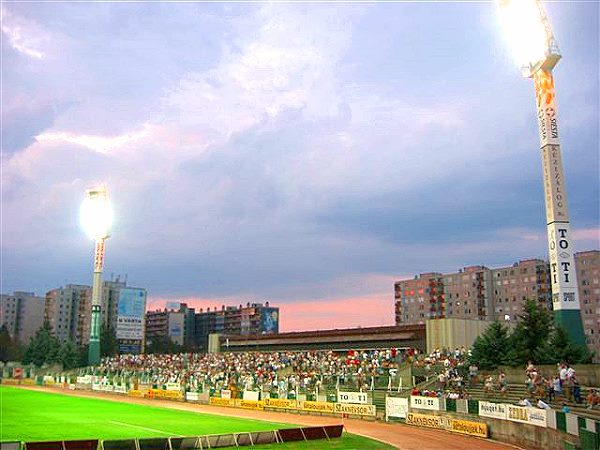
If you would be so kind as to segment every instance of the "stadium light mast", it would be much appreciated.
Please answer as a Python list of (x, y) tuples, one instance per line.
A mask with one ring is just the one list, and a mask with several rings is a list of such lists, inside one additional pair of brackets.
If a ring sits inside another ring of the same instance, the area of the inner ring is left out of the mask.
[(561, 57), (541, 0), (499, 0), (501, 19), (512, 48), (522, 69), (524, 77), (533, 78), (535, 90), (539, 133), (543, 170), (552, 296), (555, 323), (564, 326), (575, 342), (585, 345), (585, 338), (581, 318), (573, 248), (572, 244), (560, 145), (554, 81), (552, 71)]
[(110, 236), (110, 229), (112, 222), (112, 212), (108, 196), (108, 192), (105, 185), (101, 185), (86, 190), (85, 197), (82, 205), (80, 219), (83, 227), (87, 233), (95, 242), (94, 269), (92, 291), (92, 297), (91, 316), (88, 363), (91, 366), (100, 364), (100, 333), (101, 311), (102, 285), (102, 276), (104, 261), (105, 240)]

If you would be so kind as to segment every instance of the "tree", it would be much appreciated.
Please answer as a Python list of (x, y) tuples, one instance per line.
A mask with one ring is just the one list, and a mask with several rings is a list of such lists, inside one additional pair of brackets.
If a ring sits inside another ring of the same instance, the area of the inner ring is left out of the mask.
[(509, 348), (509, 332), (507, 327), (500, 322), (492, 322), (480, 336), (478, 336), (473, 344), (471, 351), (470, 362), (477, 364), (480, 368), (487, 369), (493, 369), (500, 365), (506, 364)]
[(553, 359), (549, 345), (550, 334), (553, 327), (553, 321), (551, 313), (544, 305), (540, 305), (533, 300), (527, 299), (524, 305), (524, 313), (519, 316), (519, 320), (511, 336), (509, 345), (510, 349), (508, 356), (509, 362), (512, 366), (524, 365), (530, 360), (537, 364), (552, 363)]
[(32, 363), (39, 367), (44, 364), (51, 363), (60, 362), (60, 344), (58, 340), (53, 334), (49, 322), (45, 321), (42, 327), (38, 329), (35, 335), (31, 340), (30, 343), (25, 352), (24, 363), (28, 364)]
[(83, 367), (88, 366), (89, 352), (89, 344), (81, 345), (78, 349), (79, 367)]
[(181, 346), (172, 341), (169, 336), (153, 336), (149, 342), (147, 349), (147, 353), (165, 354), (168, 353), (177, 353), (181, 351)]
[(6, 326), (4, 323), (0, 329), (0, 361), (5, 362), (11, 361), (15, 361), (21, 359), (22, 353), (22, 349), (18, 342), (12, 339)]
[(107, 324), (103, 324), (101, 330), (100, 342), (101, 350), (101, 356), (113, 356), (118, 354), (119, 350), (118, 346), (118, 342), (114, 328)]
[(550, 346), (555, 363), (566, 362), (570, 364), (583, 363), (591, 363), (592, 355), (586, 345), (579, 345), (574, 342), (565, 328), (559, 325), (555, 327), (550, 340)]
[(59, 359), (63, 366), (63, 370), (68, 370), (79, 366), (79, 352), (77, 347), (71, 340), (67, 340), (60, 349), (59, 355)]

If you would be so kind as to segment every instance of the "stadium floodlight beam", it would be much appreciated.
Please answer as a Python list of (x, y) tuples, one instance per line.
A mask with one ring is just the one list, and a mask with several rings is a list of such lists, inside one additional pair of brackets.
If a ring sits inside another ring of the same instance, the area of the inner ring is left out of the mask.
[(501, 18), (508, 39), (522, 68), (524, 77), (533, 78), (535, 88), (538, 123), (543, 170), (552, 297), (555, 323), (564, 326), (576, 343), (585, 344), (585, 337), (581, 319), (579, 298), (565, 187), (559, 136), (555, 88), (552, 70), (559, 61), (561, 56), (545, 12), (541, 0), (499, 0)]
[(108, 192), (105, 185), (101, 185), (87, 190), (81, 210), (81, 223), (86, 232), (95, 242), (94, 269), (92, 292), (92, 298), (90, 332), (88, 359), (89, 366), (99, 365), (100, 361), (100, 332), (101, 310), (102, 286), (102, 276), (104, 261), (105, 240), (110, 236), (110, 229), (112, 222), (112, 212), (108, 196)]

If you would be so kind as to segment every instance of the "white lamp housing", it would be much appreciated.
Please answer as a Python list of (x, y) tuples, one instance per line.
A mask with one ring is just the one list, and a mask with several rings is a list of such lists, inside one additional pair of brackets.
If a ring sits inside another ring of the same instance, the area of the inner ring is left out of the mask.
[(96, 187), (86, 190), (86, 196), (81, 207), (80, 216), (81, 225), (89, 236), (94, 240), (104, 239), (109, 237), (113, 218), (113, 214), (111, 208), (107, 190), (105, 185), (101, 185)]

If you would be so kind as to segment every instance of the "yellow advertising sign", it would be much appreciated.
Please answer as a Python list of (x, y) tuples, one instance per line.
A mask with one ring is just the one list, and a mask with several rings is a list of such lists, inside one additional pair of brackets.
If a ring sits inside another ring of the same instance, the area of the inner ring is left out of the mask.
[(305, 411), (319, 412), (332, 413), (334, 412), (334, 403), (326, 402), (305, 401), (301, 403), (301, 409)]
[(488, 438), (488, 431), (487, 424), (483, 423), (469, 421), (463, 420), (451, 419), (451, 431), (463, 434), (474, 436)]
[(359, 404), (339, 403), (335, 403), (335, 407), (334, 409), (335, 413), (348, 414), (354, 415), (369, 416), (376, 416), (376, 407), (371, 404)]
[(217, 397), (210, 397), (209, 402), (211, 405), (222, 406), (235, 406), (235, 401), (231, 399), (225, 399)]
[(298, 404), (296, 400), (284, 399), (276, 399), (268, 398), (263, 401), (265, 407), (284, 409), (296, 409)]
[(132, 390), (128, 391), (128, 395), (134, 397), (144, 397), (144, 395), (142, 391), (133, 389), (135, 390)]
[(406, 424), (412, 425), (446, 430), (450, 427), (448, 421), (445, 417), (413, 413), (408, 413), (406, 417)]
[(246, 400), (240, 399), (242, 400), (238, 400), (237, 406), (242, 408), (258, 410), (262, 410), (264, 409), (264, 405), (262, 401), (256, 400)]
[(456, 419), (445, 416), (436, 416), (412, 413), (408, 413), (406, 419), (406, 423), (417, 426), (441, 429), (453, 432), (474, 436), (488, 438), (488, 429), (487, 424), (483, 423)]

